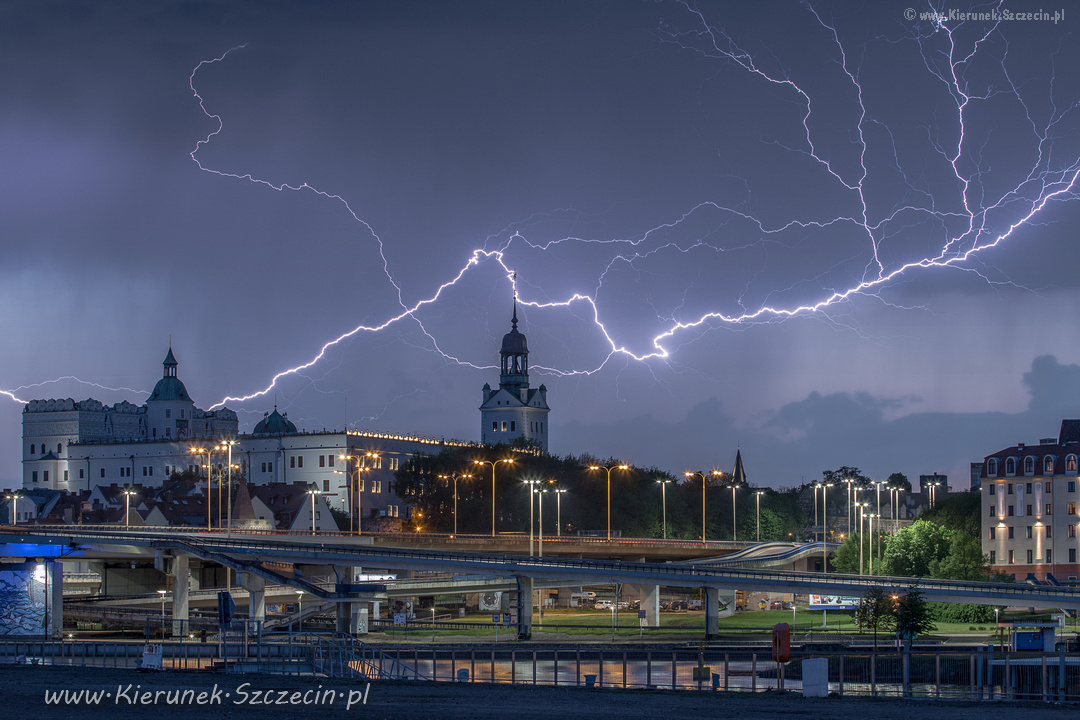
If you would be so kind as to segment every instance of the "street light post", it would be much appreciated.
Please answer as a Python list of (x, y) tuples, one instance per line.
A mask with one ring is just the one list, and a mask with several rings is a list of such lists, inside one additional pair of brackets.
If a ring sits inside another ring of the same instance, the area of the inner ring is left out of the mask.
[(137, 494), (137, 492), (130, 488), (126, 488), (122, 491), (125, 496), (125, 529), (130, 528), (130, 497)]
[(309, 488), (306, 492), (311, 496), (311, 534), (316, 536), (315, 506), (315, 502), (316, 496), (322, 493), (316, 488)]
[(666, 515), (666, 485), (673, 481), (667, 479), (656, 480), (657, 483), (661, 485), (662, 491), (662, 512), (663, 534), (663, 539), (667, 540)]
[(473, 460), (474, 464), (482, 466), (489, 463), (492, 467), (492, 530), (491, 535), (495, 538), (496, 511), (495, 496), (496, 498), (495, 471), (497, 463), (505, 463), (512, 464), (515, 459), (509, 458), (493, 461), (489, 461)]
[(538, 497), (538, 518), (539, 522), (538, 535), (538, 553), (539, 557), (543, 558), (543, 504), (542, 506), (543, 495), (546, 491), (538, 488), (535, 491)]
[(823, 573), (827, 573), (827, 543), (828, 539), (827, 522), (827, 489), (832, 486), (832, 483), (822, 483), (822, 490), (823, 499), (822, 508), (823, 512), (822, 521), (822, 537)]
[(732, 490), (733, 521), (733, 542), (737, 542), (736, 517), (736, 494), (737, 486), (733, 480), (729, 488)]
[(608, 467), (600, 466), (590, 466), (589, 471), (602, 470), (606, 470), (607, 476), (607, 540), (611, 541), (611, 471), (614, 469), (628, 470), (630, 466), (623, 464)]
[(457, 503), (458, 499), (457, 488), (457, 483), (459, 479), (471, 479), (474, 477), (470, 474), (458, 473), (453, 473), (450, 475), (439, 475), (438, 478), (446, 480), (452, 480), (453, 484), (453, 507), (454, 529), (454, 534), (458, 535), (458, 518)]
[(552, 491), (556, 494), (557, 508), (557, 537), (561, 537), (561, 496), (567, 492), (567, 490), (563, 488), (557, 488)]
[(756, 542), (760, 543), (760, 501), (761, 497), (765, 492), (760, 490), (755, 492), (756, 506), (756, 526), (757, 530), (756, 537)]
[(847, 478), (842, 481), (847, 484), (847, 534), (850, 538), (852, 523), (852, 488), (855, 481), (853, 478)]
[(522, 483), (527, 485), (530, 499), (529, 544), (529, 556), (533, 558), (534, 552), (534, 520), (533, 509), (534, 507), (533, 498), (535, 487), (541, 482), (536, 480), (526, 480)]
[(18, 500), (25, 496), (18, 492), (13, 492), (5, 497), (12, 501), (12, 524), (16, 525), (18, 521), (18, 516), (17, 512), (18, 506)]
[[(703, 545), (707, 542), (706, 539), (706, 490), (707, 480), (706, 475), (702, 472), (689, 472), (683, 472), (686, 477), (691, 478), (696, 476), (702, 478), (702, 534), (701, 536)], [(723, 472), (715, 469), (709, 474), (722, 478)]]
[(857, 503), (858, 513), (859, 517), (858, 521), (859, 547), (860, 564), (859, 571), (860, 576), (864, 574), (864, 555), (863, 551), (864, 541), (863, 524), (864, 510), (866, 506), (866, 503)]
[(162, 640), (165, 641), (165, 602), (166, 598), (167, 590), (162, 589), (157, 591), (161, 597), (161, 614), (162, 636)]
[(194, 454), (199, 455), (205, 454), (207, 457), (207, 462), (206, 466), (207, 470), (207, 479), (208, 483), (206, 500), (207, 510), (207, 530), (211, 530), (211, 509), (210, 498), (211, 494), (210, 477), (210, 469), (209, 460), (211, 450), (203, 447), (194, 447), (189, 450)]
[(231, 537), (231, 524), (232, 492), (232, 484), (231, 482), (232, 468), (231, 456), (233, 447), (239, 443), (234, 439), (221, 441), (226, 448), (228, 453), (227, 490), (228, 494), (227, 505), (227, 537)]

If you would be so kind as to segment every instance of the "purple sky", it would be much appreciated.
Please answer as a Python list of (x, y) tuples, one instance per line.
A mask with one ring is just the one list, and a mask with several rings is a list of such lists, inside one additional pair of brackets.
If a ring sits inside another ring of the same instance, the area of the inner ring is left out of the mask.
[(596, 454), (673, 471), (731, 467), (740, 446), (751, 483), (780, 487), (846, 464), (870, 474), (948, 472), (955, 486), (967, 487), (967, 464), (1010, 444), (1055, 435), (1061, 417), (1080, 416), (1080, 349), (1075, 239), (1080, 200), (1072, 183), (1080, 165), (1080, 46), (1076, 19), (958, 23), (905, 18), (906, 3), (777, 4), (768, 11), (714, 3), (642, 2), (279, 2), (16, 2), (0, 5), (0, 330), (0, 486), (19, 482), (21, 401), (50, 397), (145, 402), (171, 339), (182, 378), (200, 408), (228, 399), (246, 432), (276, 403), (301, 429), (358, 428), (472, 440), (479, 437), (480, 387), (497, 381), (497, 344), (509, 326), (513, 290), (508, 271), (517, 270), (521, 328), (529, 337), (533, 385), (549, 386), (551, 452)]

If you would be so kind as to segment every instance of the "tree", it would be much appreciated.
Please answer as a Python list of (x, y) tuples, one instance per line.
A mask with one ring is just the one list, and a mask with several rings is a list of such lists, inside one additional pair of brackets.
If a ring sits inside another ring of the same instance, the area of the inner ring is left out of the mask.
[(953, 530), (962, 531), (971, 536), (978, 538), (981, 533), (980, 493), (955, 493), (935, 502), (934, 506), (925, 510), (920, 514), (921, 518)]
[(899, 489), (905, 492), (911, 492), (912, 488), (910, 481), (903, 473), (895, 472), (888, 476), (886, 483), (887, 487)]
[(938, 525), (919, 519), (913, 525), (903, 528), (892, 536), (886, 539), (886, 545), (882, 558), (884, 574), (914, 577), (932, 577), (932, 564), (945, 558), (949, 550), (951, 539), (949, 531)]
[(862, 628), (874, 629), (874, 647), (877, 648), (877, 630), (890, 630), (895, 627), (896, 617), (894, 613), (894, 602), (890, 594), (881, 586), (872, 586), (867, 588), (859, 603), (855, 614), (858, 625)]
[(985, 580), (990, 575), (989, 558), (983, 554), (980, 539), (961, 530), (952, 532), (947, 551), (943, 557), (930, 562), (930, 573), (932, 577), (944, 579), (969, 580)]
[(923, 634), (933, 631), (936, 627), (932, 619), (931, 610), (923, 595), (913, 584), (904, 595), (899, 597), (896, 604), (895, 626), (898, 638), (908, 641), (915, 639), (919, 634)]

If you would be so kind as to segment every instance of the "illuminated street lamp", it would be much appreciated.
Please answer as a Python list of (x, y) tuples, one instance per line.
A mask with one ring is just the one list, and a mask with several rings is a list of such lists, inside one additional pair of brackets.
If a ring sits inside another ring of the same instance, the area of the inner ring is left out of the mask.
[(833, 485), (832, 483), (823, 483), (821, 486), (823, 499), (822, 508), (823, 512), (822, 521), (822, 539), (823, 573), (827, 573), (827, 551), (826, 546), (828, 539), (827, 524), (827, 489)]
[(495, 477), (495, 471), (497, 463), (505, 463), (512, 464), (515, 459), (509, 458), (493, 461), (489, 461), (473, 460), (474, 464), (481, 465), (491, 465), (492, 469), (492, 530), (491, 535), (495, 538), (496, 509), (495, 500), (496, 496)]
[(620, 464), (608, 467), (600, 466), (591, 466), (587, 469), (591, 471), (602, 470), (606, 470), (607, 476), (607, 540), (611, 541), (611, 470), (618, 469), (625, 471), (629, 469), (629, 465)]
[(207, 488), (206, 502), (207, 508), (207, 529), (208, 531), (212, 528), (211, 515), (211, 497), (212, 493), (211, 482), (210, 456), (212, 452), (212, 448), (194, 447), (189, 451), (194, 454), (199, 455), (206, 454)]
[(130, 527), (129, 517), (130, 507), (130, 500), (132, 496), (137, 495), (137, 492), (130, 488), (126, 488), (122, 491), (125, 496), (125, 529)]
[(13, 492), (5, 496), (8, 499), (12, 501), (12, 525), (17, 524), (18, 520), (17, 512), (18, 506), (18, 500), (26, 496), (18, 492)]
[(761, 497), (766, 491), (759, 490), (754, 492), (756, 503), (756, 523), (757, 529), (756, 538), (756, 542), (760, 543), (760, 503)]
[(928, 484), (930, 492), (929, 503), (929, 507), (932, 508), (934, 507), (936, 498), (936, 488), (942, 483), (938, 482), (930, 482)]
[(847, 534), (850, 538), (852, 523), (852, 489), (855, 478), (847, 478), (842, 481), (848, 485), (847, 492)]
[[(869, 534), (870, 538), (869, 553), (869, 570), (868, 574), (873, 575), (874, 543), (874, 532), (873, 525), (874, 519), (881, 516), (878, 514), (868, 514), (869, 524)], [(879, 573), (880, 571), (880, 562), (879, 564)]]
[(868, 503), (857, 503), (858, 513), (858, 530), (860, 547), (859, 548), (859, 555), (860, 559), (859, 574), (863, 576), (864, 572), (863, 566), (864, 558), (863, 548), (865, 537), (863, 529), (864, 513)]
[(454, 528), (454, 534), (457, 535), (458, 531), (458, 521), (457, 502), (458, 498), (457, 489), (457, 483), (459, 479), (473, 479), (473, 474), (457, 473), (453, 473), (449, 475), (439, 475), (438, 478), (446, 480), (452, 480), (453, 484), (453, 506)]
[(561, 537), (561, 496), (568, 491), (564, 488), (553, 488), (551, 492), (555, 493), (557, 504), (557, 537)]
[[(338, 456), (346, 461), (351, 460), (354, 462), (354, 469), (351, 474), (353, 479), (349, 481), (350, 473), (346, 472), (346, 477), (349, 484), (349, 494), (352, 494), (356, 499), (356, 531), (358, 535), (362, 535), (362, 491), (360, 474), (370, 469), (362, 465), (365, 457), (378, 457), (369, 452), (364, 455), (352, 455), (346, 454)], [(350, 519), (350, 532), (353, 532), (353, 511), (351, 506), (349, 511)]]
[(667, 540), (666, 513), (666, 485), (672, 482), (670, 479), (662, 479), (655, 481), (662, 486), (662, 508), (663, 530), (663, 538)]
[(231, 537), (231, 524), (232, 492), (232, 484), (231, 480), (232, 472), (232, 461), (231, 459), (233, 447), (237, 445), (238, 441), (234, 439), (230, 439), (221, 441), (221, 447), (227, 450), (228, 455), (227, 482), (227, 536)]
[(542, 558), (543, 556), (543, 513), (542, 506), (543, 494), (548, 491), (537, 488), (530, 491), (536, 493), (538, 500), (538, 518), (539, 524), (538, 531), (538, 556)]
[[(689, 478), (695, 477), (700, 477), (702, 481), (702, 543), (706, 544), (706, 489), (707, 481), (704, 472), (684, 472), (684, 475)], [(724, 473), (722, 471), (713, 469), (710, 474), (722, 478)]]
[(732, 493), (733, 521), (733, 542), (737, 542), (736, 531), (736, 493), (738, 486), (733, 480), (730, 486)]
[(540, 484), (540, 480), (526, 480), (522, 483), (528, 486), (530, 501), (529, 542), (529, 555), (531, 558), (534, 554), (534, 527), (535, 529), (533, 510), (534, 506), (533, 497), (536, 491), (535, 486)]
[(167, 590), (162, 589), (157, 591), (161, 597), (161, 614), (162, 636), (162, 640), (165, 641), (165, 606)]
[(314, 487), (312, 487), (306, 491), (311, 497), (311, 532), (313, 536), (316, 535), (315, 508), (316, 496), (321, 495), (321, 491)]

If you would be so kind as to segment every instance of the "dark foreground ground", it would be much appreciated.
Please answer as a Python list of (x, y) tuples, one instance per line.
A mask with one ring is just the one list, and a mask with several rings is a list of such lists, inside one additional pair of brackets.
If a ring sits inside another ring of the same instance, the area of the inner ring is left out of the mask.
[[(370, 688), (345, 681), (273, 676), (196, 672), (142, 673), (130, 670), (0, 665), (0, 717), (26, 720), (97, 719), (198, 720), (204, 718), (282, 718), (333, 720), (340, 718), (399, 718), (433, 720), (520, 720), (562, 718), (589, 720), (743, 718), (750, 720), (784, 718), (835, 720), (904, 720), (932, 718), (955, 720), (992, 720), (998, 718), (1046, 720), (1077, 716), (1080, 706), (1027, 703), (908, 701), (889, 699), (805, 699), (798, 695), (705, 693), (438, 683), (371, 683)], [(89, 703), (79, 691), (105, 692), (97, 703)], [(176, 696), (190, 689), (183, 704), (169, 704), (169, 690)], [(46, 694), (61, 693), (59, 702), (46, 703)], [(367, 703), (361, 699), (367, 689)]]

